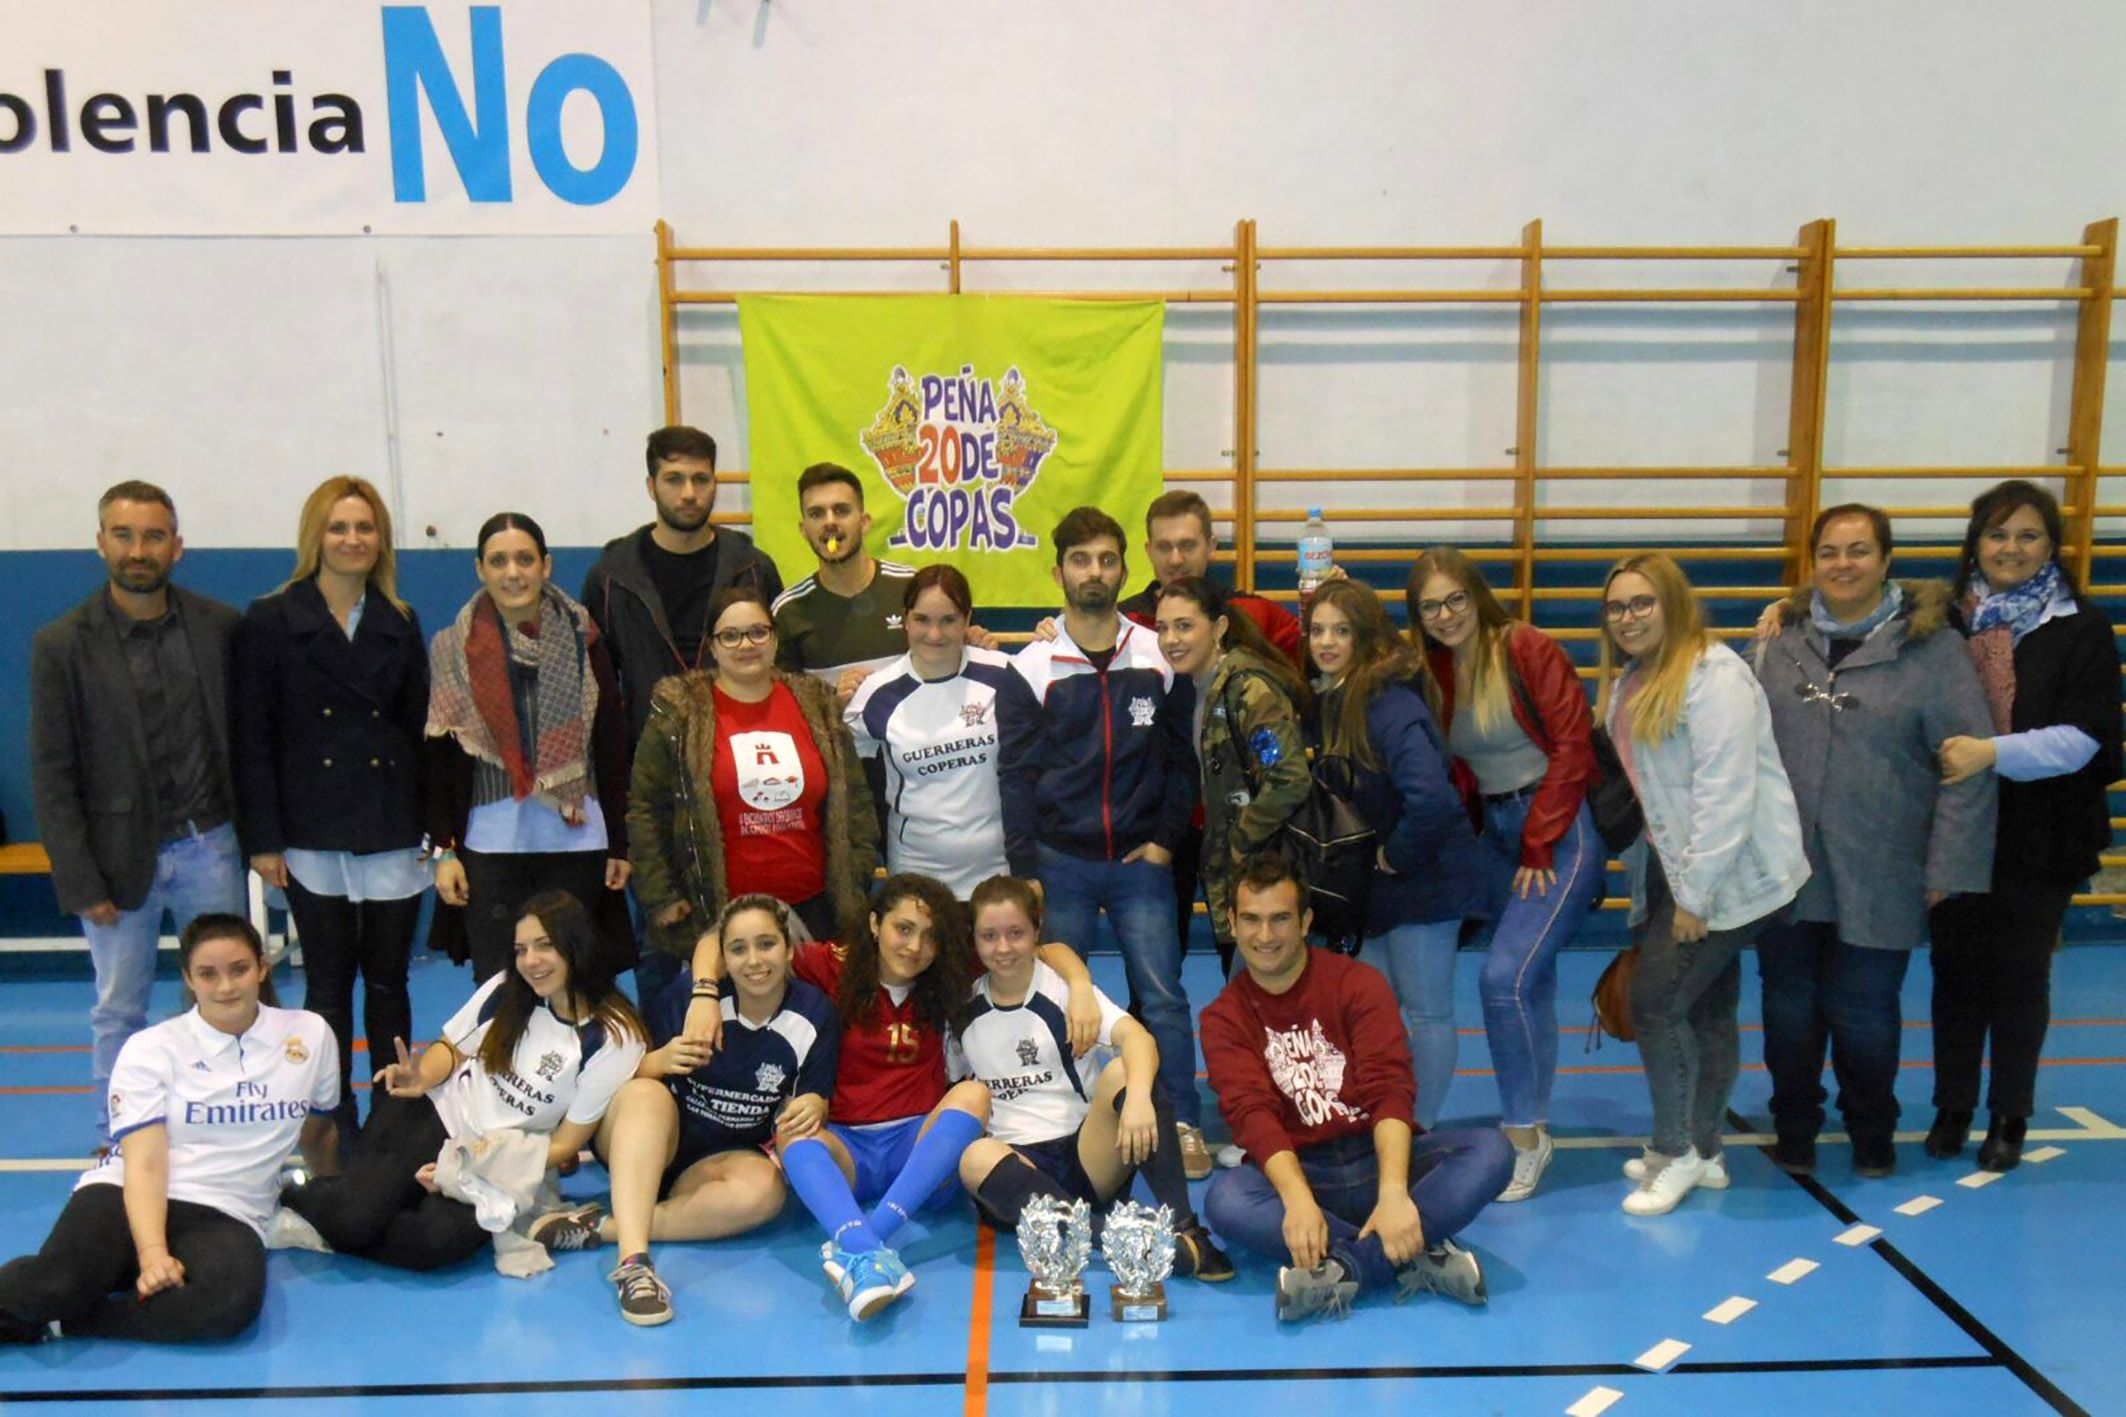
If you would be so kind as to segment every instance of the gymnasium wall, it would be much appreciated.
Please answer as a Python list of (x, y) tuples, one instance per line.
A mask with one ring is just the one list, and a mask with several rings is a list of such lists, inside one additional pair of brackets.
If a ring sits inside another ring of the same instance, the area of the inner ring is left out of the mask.
[[(1811, 218), (1836, 217), (1841, 243), (2073, 243), (2087, 221), (2126, 212), (2116, 61), (2126, 16), (2108, 0), (2014, 9), (1981, 3), (1437, 3), (948, 3), (944, 0), (658, 0), (652, 6), (662, 207), (682, 243), (719, 245), (940, 244), (953, 217), (971, 242), (1020, 245), (1219, 244), (1252, 217), (1265, 244), (1509, 244), (1538, 216), (1550, 242), (1780, 245)], [(23, 744), (29, 633), (94, 587), (93, 496), (112, 480), (143, 475), (171, 488), (183, 513), (186, 582), (240, 603), (280, 579), (301, 494), (328, 472), (359, 471), (390, 489), (416, 602), (432, 626), (470, 590), (466, 543), (483, 516), (508, 504), (545, 522), (573, 588), (594, 545), (642, 520), (640, 435), (661, 420), (653, 237), (617, 238), (0, 239), (0, 744), (0, 803), (19, 837), (33, 836)], [(1259, 443), (1262, 466), (1498, 465), (1513, 438), (1515, 330), (1511, 307), (1372, 310), (1292, 307), (1263, 314)], [(1791, 310), (1746, 307), (1546, 310), (1542, 462), (1770, 464), (1785, 444)], [(1908, 308), (1841, 310), (1834, 344), (1825, 458), (1831, 463), (2045, 463), (2064, 440), (2072, 313), (2020, 305), (1963, 314)], [(1219, 468), (1232, 449), (1231, 310), (1174, 308), (1168, 317), (1167, 462)], [(685, 409), (747, 467), (735, 317), (691, 311), (681, 324)], [(909, 266), (720, 270), (718, 284), (943, 289), (938, 270)], [(1230, 285), (1208, 264), (1093, 272), (1099, 284)], [(968, 288), (1059, 288), (1088, 274), (1037, 266), (980, 269)], [(1662, 272), (1677, 283), (1792, 283), (1772, 261), (1744, 270)], [(1413, 492), (1428, 505), (1493, 506), (1507, 489), (1431, 484)], [(1407, 283), (1409, 274), (1346, 269), (1281, 274), (1283, 282)], [(1426, 277), (1511, 287), (1511, 262), (1471, 262)], [(1882, 501), (1948, 502), (1971, 488), (1873, 488)], [(2072, 285), (2070, 261), (2018, 269), (2014, 284)], [(1707, 501), (1776, 503), (1771, 482), (1720, 488)], [(1589, 264), (1574, 284), (1644, 282), (1646, 273)], [(1646, 501), (1646, 490), (1594, 485), (1575, 497)], [(1971, 272), (1920, 267), (1898, 279), (1971, 281)], [(1620, 528), (1565, 525), (1546, 534), (1618, 536)], [(1776, 535), (1772, 521), (1721, 533)]]

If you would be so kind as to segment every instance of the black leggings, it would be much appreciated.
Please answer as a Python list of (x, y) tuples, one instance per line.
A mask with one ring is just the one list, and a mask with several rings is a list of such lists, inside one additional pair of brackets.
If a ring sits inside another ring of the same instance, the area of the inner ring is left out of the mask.
[(303, 954), (305, 982), (303, 1007), (325, 1019), (339, 1044), (341, 1102), (352, 1117), (353, 1010), (356, 972), (362, 976), (363, 1020), (371, 1066), (380, 1067), (394, 1058), (394, 1039), (414, 1040), (408, 986), (409, 959), (421, 901), (420, 895), (400, 900), (352, 902), (344, 897), (315, 894), (291, 878), (285, 890)]
[(359, 1153), (342, 1176), (316, 1179), (286, 1195), (285, 1204), (311, 1223), (333, 1250), (402, 1269), (425, 1271), (456, 1264), (479, 1252), (489, 1241), (471, 1206), (423, 1188), (415, 1177), (418, 1170), (437, 1159), (448, 1134), (430, 1100), (397, 1098), (378, 1091), (373, 1097)]
[(120, 1184), (96, 1183), (75, 1190), (38, 1253), (0, 1265), (0, 1341), (35, 1342), (55, 1319), (66, 1334), (173, 1343), (229, 1339), (251, 1327), (261, 1309), (267, 1264), (263, 1244), (248, 1224), (209, 1206), (178, 1200), (167, 1202), (166, 1245), (184, 1269), (184, 1283), (143, 1300), (137, 1296), (138, 1262)]

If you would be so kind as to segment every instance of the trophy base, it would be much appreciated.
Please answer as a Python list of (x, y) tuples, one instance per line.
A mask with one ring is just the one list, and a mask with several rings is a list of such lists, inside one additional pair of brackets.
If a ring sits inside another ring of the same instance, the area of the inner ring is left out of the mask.
[(1082, 1288), (1075, 1286), (1069, 1291), (1058, 1294), (1049, 1292), (1037, 1285), (1030, 1285), (1022, 1301), (1019, 1322), (1022, 1327), (1037, 1328), (1086, 1328), (1089, 1324), (1090, 1300)]
[(1118, 1285), (1110, 1286), (1111, 1316), (1114, 1321), (1124, 1323), (1161, 1322), (1167, 1318), (1167, 1303), (1164, 1283), (1153, 1284), (1146, 1293), (1127, 1293)]

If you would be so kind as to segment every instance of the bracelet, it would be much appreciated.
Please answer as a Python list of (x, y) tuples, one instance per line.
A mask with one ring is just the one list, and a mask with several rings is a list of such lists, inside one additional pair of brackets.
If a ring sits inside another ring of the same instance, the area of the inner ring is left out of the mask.
[(692, 998), (720, 998), (720, 991), (717, 984), (705, 982), (694, 985), (692, 992)]
[(443, 848), (435, 853), (434, 859), (438, 864), (457, 860), (457, 854), (455, 850), (450, 848)]

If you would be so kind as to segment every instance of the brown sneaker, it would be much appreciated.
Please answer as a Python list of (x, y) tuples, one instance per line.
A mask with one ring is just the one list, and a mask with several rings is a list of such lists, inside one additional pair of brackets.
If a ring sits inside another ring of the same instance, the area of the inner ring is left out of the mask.
[(1205, 1142), (1200, 1127), (1188, 1124), (1177, 1124), (1176, 1128), (1185, 1175), (1189, 1181), (1200, 1181), (1210, 1177), (1214, 1168), (1214, 1160)]

